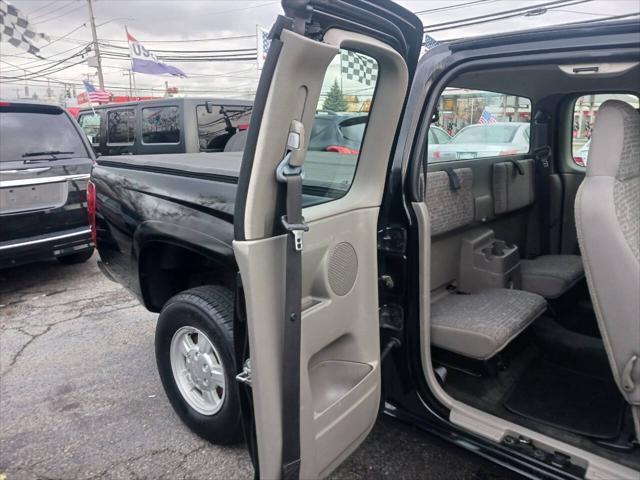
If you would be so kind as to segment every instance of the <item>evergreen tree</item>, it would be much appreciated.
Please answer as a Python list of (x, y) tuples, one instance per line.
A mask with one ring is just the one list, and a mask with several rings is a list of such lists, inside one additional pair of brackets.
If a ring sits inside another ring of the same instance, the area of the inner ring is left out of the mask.
[(334, 79), (334, 82), (328, 94), (324, 101), (323, 105), (323, 109), (332, 111), (337, 112), (342, 112), (346, 111), (348, 107), (347, 103), (344, 98), (342, 91), (338, 83), (337, 79)]

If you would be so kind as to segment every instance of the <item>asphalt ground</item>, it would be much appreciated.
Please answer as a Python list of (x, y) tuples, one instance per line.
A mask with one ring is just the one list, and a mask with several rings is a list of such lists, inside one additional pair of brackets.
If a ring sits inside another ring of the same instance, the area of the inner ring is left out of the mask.
[[(36, 264), (0, 271), (0, 480), (25, 479), (251, 479), (253, 472), (245, 446), (223, 447), (211, 445), (190, 432), (175, 415), (164, 393), (156, 370), (153, 343), (156, 315), (147, 311), (123, 288), (105, 278), (99, 271), (95, 256), (85, 264), (65, 267), (56, 262)], [(513, 474), (439, 438), (387, 417), (379, 419), (372, 433), (363, 445), (332, 475), (332, 479), (432, 479), (499, 480), (517, 478)]]

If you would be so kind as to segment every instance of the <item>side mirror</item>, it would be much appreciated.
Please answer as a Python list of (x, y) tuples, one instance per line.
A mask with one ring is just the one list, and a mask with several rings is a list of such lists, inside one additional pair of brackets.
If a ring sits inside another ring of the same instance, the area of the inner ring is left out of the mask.
[(433, 115), (431, 119), (431, 123), (437, 123), (439, 120), (440, 119), (439, 114), (439, 110), (440, 109), (436, 108)]

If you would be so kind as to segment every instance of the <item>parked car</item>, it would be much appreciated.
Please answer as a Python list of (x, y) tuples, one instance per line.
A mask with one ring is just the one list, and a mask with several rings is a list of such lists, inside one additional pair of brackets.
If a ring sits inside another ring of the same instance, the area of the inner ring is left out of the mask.
[(573, 156), (574, 160), (577, 165), (585, 167), (587, 166), (589, 149), (590, 149), (591, 140), (589, 139)]
[(227, 141), (236, 133), (247, 129), (252, 111), (252, 102), (245, 100), (205, 98), (168, 98), (166, 99), (102, 105), (81, 109), (76, 119), (84, 131), (97, 155), (134, 155), (172, 153), (218, 152), (224, 151)]
[(93, 250), (87, 214), (86, 191), (93, 158), (93, 154), (84, 134), (66, 111), (57, 106), (27, 101), (0, 101), (0, 268), (55, 258), (65, 264), (82, 262), (91, 257)]
[[(310, 137), (308, 149), (312, 151), (323, 151), (354, 155), (359, 153), (357, 149), (361, 144), (367, 119), (367, 113), (340, 113), (321, 111), (316, 114)], [(247, 131), (242, 131), (233, 136), (225, 148), (226, 152), (234, 151), (238, 152), (244, 149), (247, 136)]]
[[(640, 92), (640, 24), (628, 21), (572, 25), (444, 43), (433, 48), (419, 60), (424, 29), (418, 17), (392, 2), (328, 2), (284, 0), (284, 15), (275, 25), (243, 151), (226, 153), (100, 157), (92, 173), (93, 229), (105, 274), (129, 288), (151, 312), (159, 312), (154, 349), (161, 381), (174, 410), (192, 430), (212, 442), (229, 443), (245, 437), (258, 478), (326, 478), (364, 441), (382, 411), (531, 478), (578, 479), (638, 479), (640, 457), (637, 445), (640, 381), (637, 347), (640, 343), (639, 265), (631, 228), (621, 233), (613, 205), (591, 210), (614, 218), (590, 221), (589, 256), (579, 257), (573, 203), (593, 205), (594, 193), (575, 193), (589, 183), (607, 189), (633, 185), (638, 176), (636, 148), (640, 128), (637, 113), (621, 101), (606, 101), (599, 109), (593, 141), (610, 142), (612, 155), (589, 161), (605, 163), (595, 179), (574, 168), (569, 150), (574, 98), (594, 92)], [(439, 149), (456, 152), (448, 162), (429, 162), (429, 129), (447, 86), (467, 92), (482, 90), (530, 100), (532, 123), (470, 127)], [(360, 74), (346, 68), (344, 84), (370, 105), (360, 145), (349, 145), (358, 155), (309, 149), (318, 106), (345, 57), (352, 56)], [(593, 309), (582, 265), (613, 270), (596, 281), (598, 309)], [(640, 215), (630, 187), (620, 192), (626, 227)], [(591, 241), (614, 242), (617, 248), (593, 247)], [(596, 202), (612, 202), (615, 196), (609, 191)]]
[(434, 160), (439, 158), (439, 154), (440, 146), (446, 144), (450, 142), (452, 137), (442, 128), (434, 125), (431, 125), (429, 129), (428, 136), (428, 156), (430, 160)]
[(511, 155), (528, 152), (530, 140), (530, 124), (522, 122), (498, 122), (487, 124), (477, 124), (469, 125), (461, 129), (446, 145), (438, 147), (433, 156), (435, 160), (442, 161), (468, 159), (497, 156)]
[(347, 154), (357, 154), (363, 137), (368, 117), (366, 113), (357, 114), (326, 112), (317, 112), (311, 133), (309, 143), (309, 150), (320, 151), (326, 151)]

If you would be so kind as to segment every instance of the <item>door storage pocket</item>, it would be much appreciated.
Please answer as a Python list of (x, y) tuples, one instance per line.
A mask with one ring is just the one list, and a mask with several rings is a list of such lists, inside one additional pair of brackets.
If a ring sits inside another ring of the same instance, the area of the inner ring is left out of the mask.
[(525, 160), (501, 162), (493, 165), (493, 181), (494, 211), (496, 215), (513, 211), (528, 206), (534, 202), (534, 161), (530, 159)]

